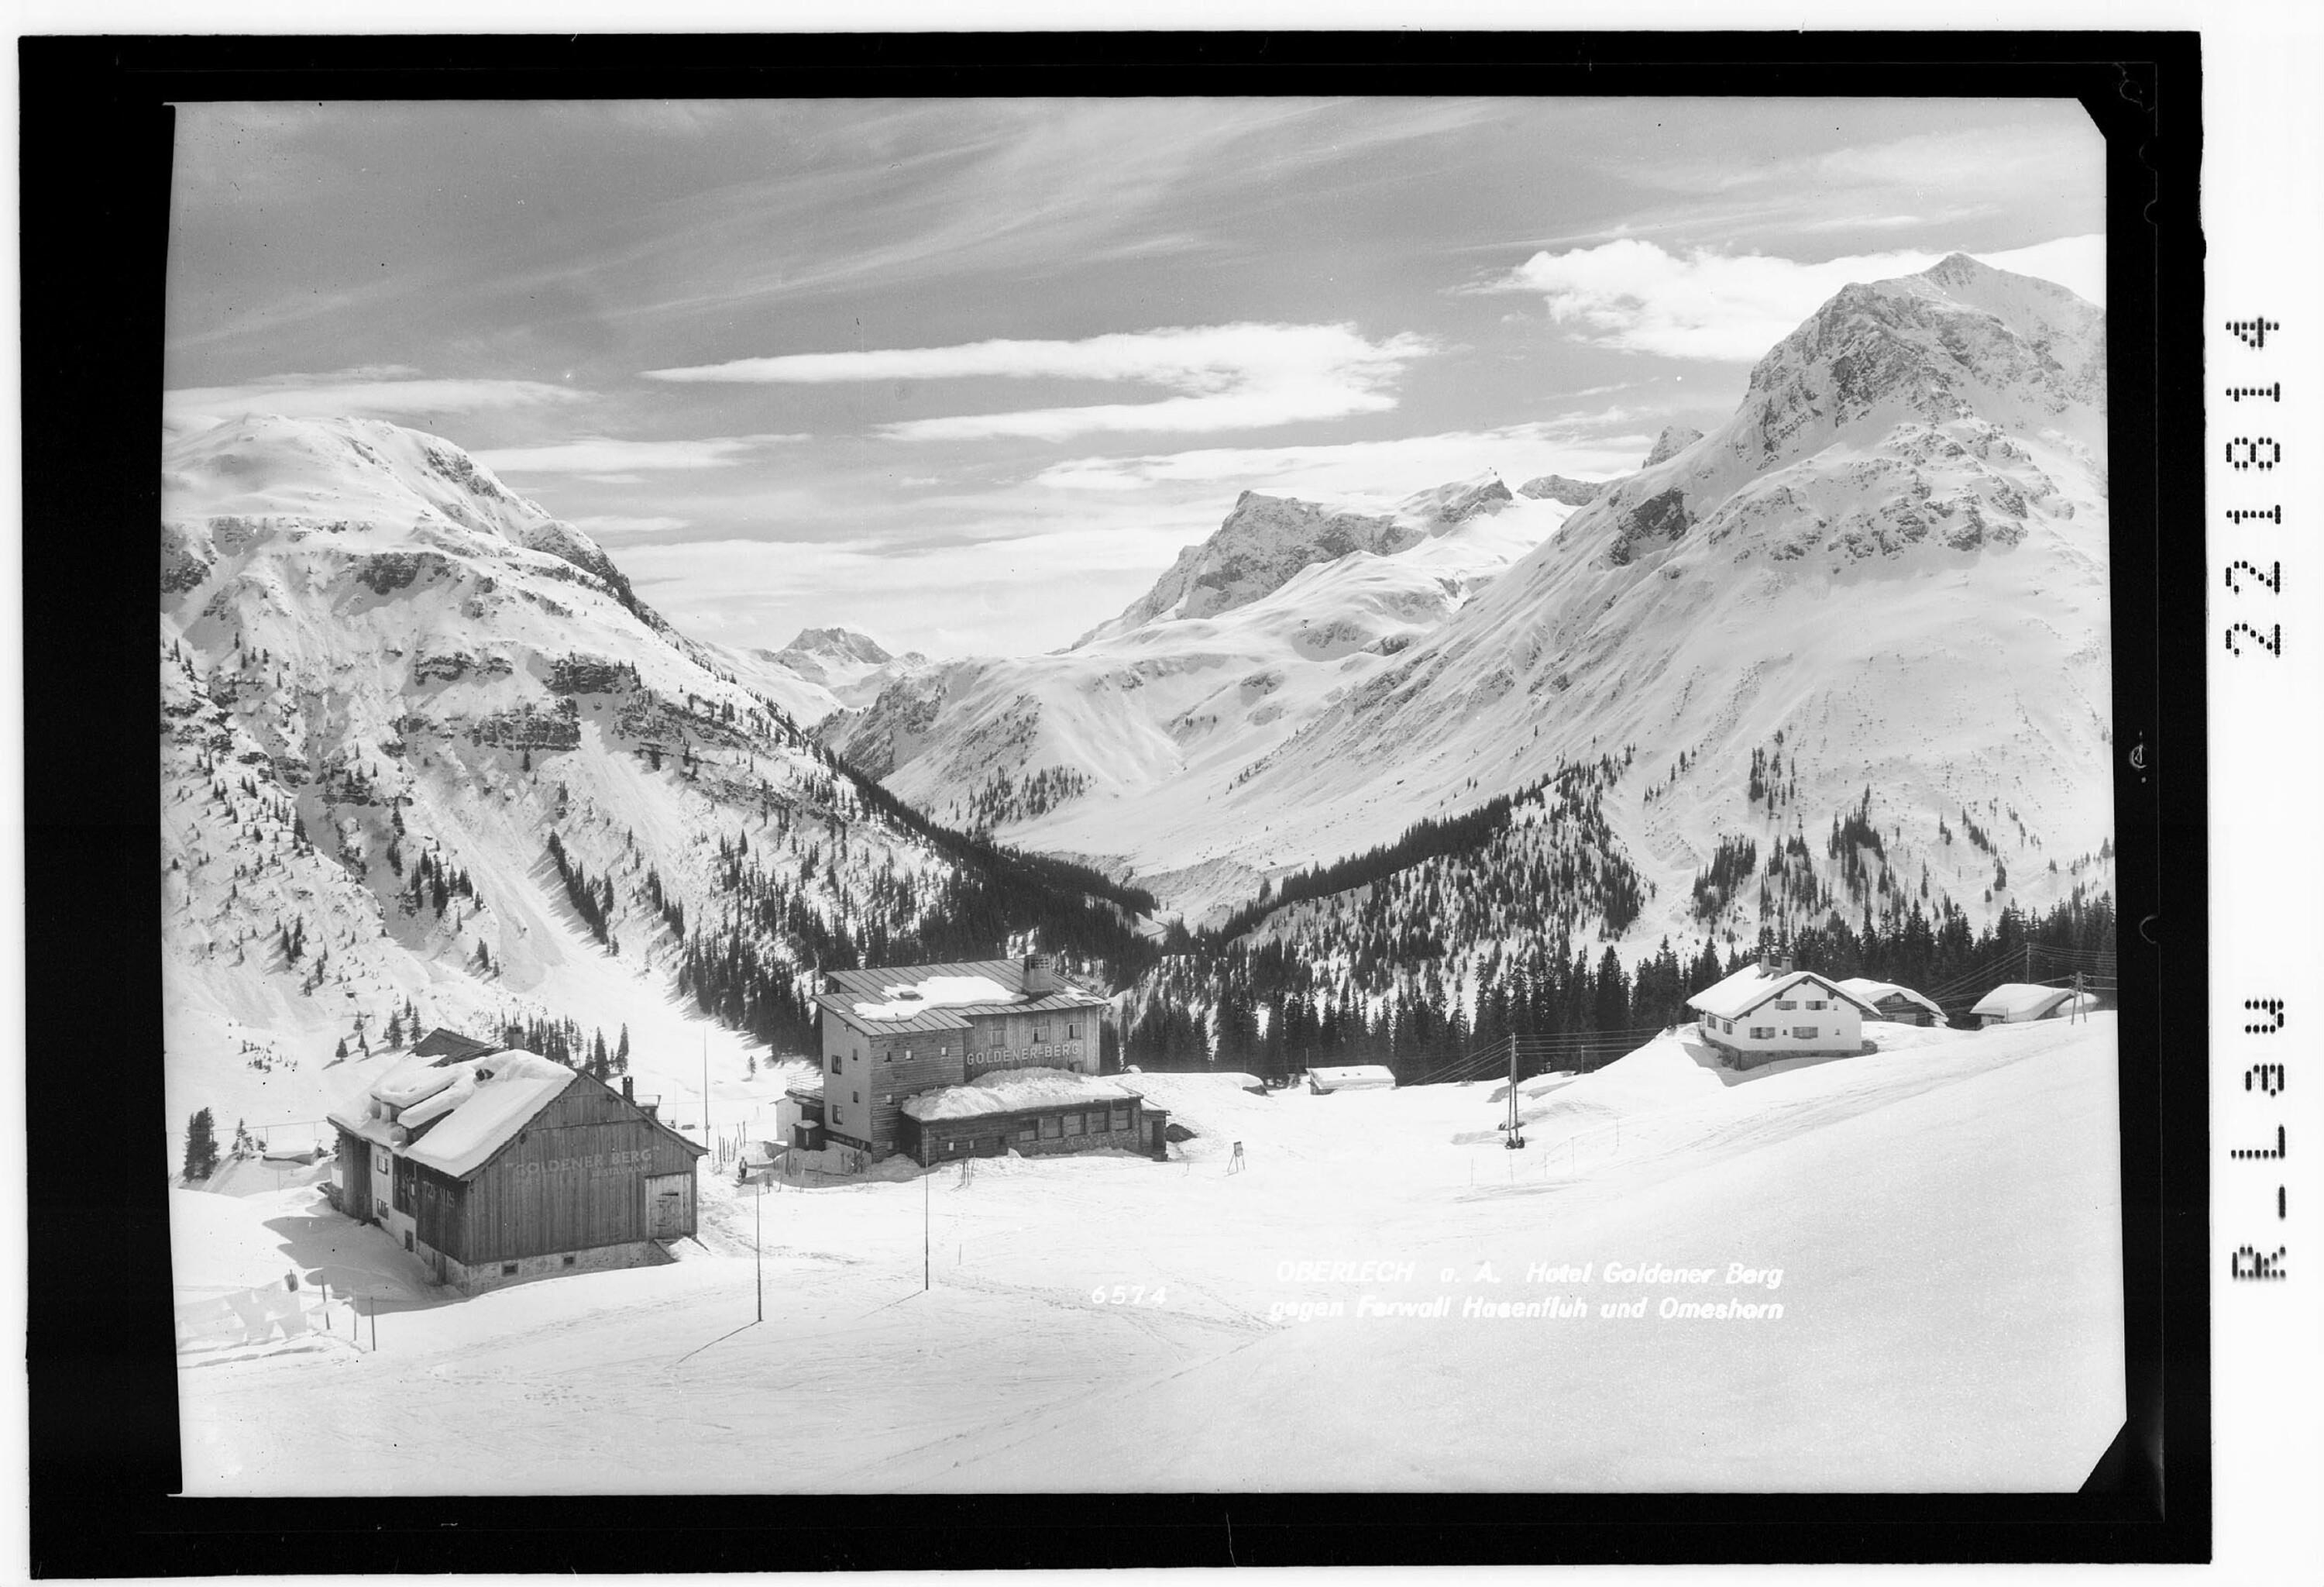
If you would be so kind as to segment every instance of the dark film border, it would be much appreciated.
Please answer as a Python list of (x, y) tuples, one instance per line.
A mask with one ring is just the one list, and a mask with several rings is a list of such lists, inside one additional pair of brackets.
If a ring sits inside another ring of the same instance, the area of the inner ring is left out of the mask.
[[(2194, 33), (1145, 34), (22, 39), (27, 1101), (32, 1572), (45, 1576), (378, 1573), (1768, 1561), (2188, 1561), (2210, 1555), (2206, 794), (2201, 604), (2203, 586), (2200, 48)], [(2115, 743), (2151, 744), (2151, 782), (2116, 771), (2118, 904), (2124, 957), (2121, 1080), (2127, 1426), (2080, 1493), (2067, 1495), (1443, 1494), (1045, 1496), (171, 1499), (179, 1474), (173, 1336), (167, 1289), (133, 1278), (168, 1270), (167, 1197), (135, 1149), (108, 1175), (105, 1120), (134, 1142), (162, 1111), (150, 614), (172, 103), (225, 100), (1317, 93), (2072, 97), (2107, 138)]]

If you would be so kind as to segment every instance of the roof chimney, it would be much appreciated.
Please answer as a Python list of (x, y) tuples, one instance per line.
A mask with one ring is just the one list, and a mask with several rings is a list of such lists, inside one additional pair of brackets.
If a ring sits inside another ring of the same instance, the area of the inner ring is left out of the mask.
[(1047, 995), (1058, 990), (1053, 961), (1048, 956), (1038, 954), (1027, 954), (1022, 960), (1023, 991), (1028, 998)]
[(622, 1092), (623, 1102), (634, 1104), (633, 1077), (624, 1075), (622, 1078)]

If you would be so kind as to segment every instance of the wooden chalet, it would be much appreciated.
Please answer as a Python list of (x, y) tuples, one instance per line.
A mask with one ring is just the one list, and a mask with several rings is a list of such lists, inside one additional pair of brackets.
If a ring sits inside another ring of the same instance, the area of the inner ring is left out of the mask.
[(1941, 1026), (1947, 1022), (1942, 1008), (1924, 994), (1901, 984), (1858, 977), (1840, 980), (1836, 984), (1842, 990), (1858, 998), (1876, 1010), (1876, 1017), (1886, 1021), (1924, 1027)]
[(504, 1284), (570, 1271), (650, 1264), (667, 1259), (666, 1242), (696, 1232), (696, 1165), (706, 1148), (676, 1133), (631, 1093), (533, 1054), (512, 1049), (466, 1060), (409, 1059), (376, 1081), (364, 1098), (329, 1119), (339, 1133), (336, 1196), (343, 1213), (380, 1226), (429, 1265), (437, 1280), (470, 1295)]

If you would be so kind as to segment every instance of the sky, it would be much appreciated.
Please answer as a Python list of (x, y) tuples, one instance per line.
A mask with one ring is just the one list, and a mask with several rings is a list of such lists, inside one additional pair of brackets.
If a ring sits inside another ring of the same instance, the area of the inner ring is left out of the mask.
[(1633, 469), (1666, 424), (1711, 428), (1733, 411), (1755, 360), (1843, 284), (1913, 272), (1957, 250), (2103, 298), (2103, 143), (2076, 105), (2028, 100), (1153, 99), (211, 104), (180, 106), (172, 198), (164, 411), (365, 415), (442, 435), (604, 545), (647, 599), (688, 632), (725, 644), (779, 648), (802, 628), (841, 625), (939, 658), (1056, 650), (1132, 602), (1248, 490), (1371, 507), (1490, 470), (1512, 488), (1543, 473), (1605, 478)]

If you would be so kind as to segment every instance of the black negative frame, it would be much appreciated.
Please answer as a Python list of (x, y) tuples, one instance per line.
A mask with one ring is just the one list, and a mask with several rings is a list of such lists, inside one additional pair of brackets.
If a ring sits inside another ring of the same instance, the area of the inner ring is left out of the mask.
[[(35, 1575), (1560, 1562), (2202, 1560), (2210, 1554), (2206, 904), (2202, 484), (2200, 44), (2192, 33), (1538, 33), (23, 39), (21, 42), (23, 369), (31, 1550)], [(164, 1186), (142, 1167), (107, 1175), (100, 1120), (143, 1141), (162, 1107), (155, 908), (150, 586), (172, 103), (209, 99), (1312, 93), (2076, 97), (2107, 139), (2115, 746), (2148, 745), (2145, 777), (2116, 764), (2128, 1425), (2077, 1495), (1224, 1495), (937, 1498), (484, 1499), (178, 1500), (173, 1335), (166, 1287), (135, 1282), (169, 1263)]]

